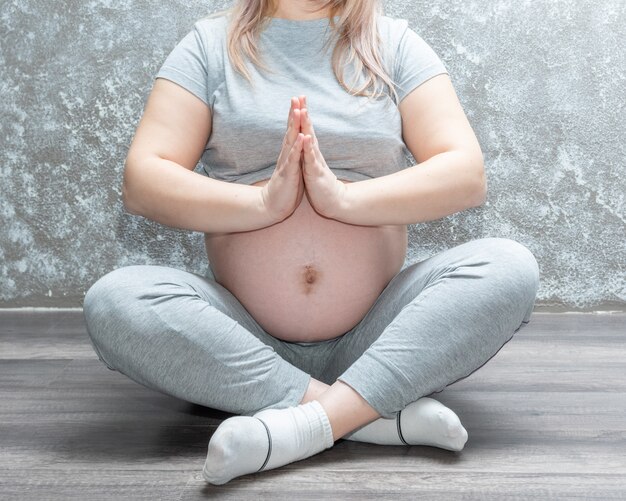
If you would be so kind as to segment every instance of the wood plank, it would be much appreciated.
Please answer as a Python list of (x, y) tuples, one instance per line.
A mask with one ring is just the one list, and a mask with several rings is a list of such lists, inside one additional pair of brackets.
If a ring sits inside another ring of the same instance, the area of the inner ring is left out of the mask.
[(454, 500), (501, 500), (505, 499), (534, 500), (560, 499), (565, 500), (624, 500), (624, 482), (616, 475), (563, 475), (503, 473), (490, 471), (466, 473), (462, 471), (443, 472), (432, 469), (417, 471), (383, 472), (360, 465), (349, 473), (335, 471), (327, 465), (314, 470), (310, 465), (299, 469), (292, 469), (287, 472), (275, 470), (236, 479), (223, 486), (206, 485), (200, 475), (196, 473), (185, 489), (181, 499), (186, 501), (203, 499), (238, 500), (242, 499), (273, 500), (374, 500), (415, 500), (419, 499)]
[(94, 468), (95, 462), (90, 469), (77, 468), (73, 469), (59, 470), (53, 467), (35, 468), (27, 470), (0, 470), (0, 498), (4, 501), (24, 501), (35, 500), (56, 501), (79, 500), (99, 501), (124, 500), (166, 501), (178, 500), (188, 481), (189, 472), (176, 472), (143, 470), (138, 472), (131, 468), (105, 471)]
[(211, 433), (229, 413), (194, 404), (148, 389), (100, 363), (88, 341), (81, 312), (0, 313), (0, 499), (207, 499), (422, 499), (626, 499), (626, 315), (537, 313), (484, 367), (432, 396), (455, 411), (469, 432), (469, 441), (459, 453), (426, 446), (381, 446), (342, 440), (321, 454), (271, 471), (240, 477), (223, 486), (207, 486), (200, 473)]
[[(0, 359), (61, 359), (94, 358), (93, 350), (88, 340), (82, 310), (62, 310), (58, 313), (47, 310), (40, 311), (0, 310)], [(570, 343), (577, 339), (586, 346), (595, 347), (611, 346), (615, 344), (623, 350), (626, 336), (626, 313), (610, 314), (549, 313), (543, 312), (533, 312), (530, 323), (521, 328), (510, 343), (531, 342), (533, 338), (552, 345), (552, 349), (565, 348), (562, 342)]]

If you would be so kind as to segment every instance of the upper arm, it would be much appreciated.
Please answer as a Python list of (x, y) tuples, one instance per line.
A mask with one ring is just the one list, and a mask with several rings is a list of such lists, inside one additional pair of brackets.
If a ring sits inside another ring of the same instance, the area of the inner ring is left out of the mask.
[(175, 162), (190, 170), (195, 168), (205, 148), (211, 132), (212, 122), (210, 107), (194, 94), (177, 84), (163, 78), (157, 78), (147, 101), (143, 114), (128, 152), (127, 164), (149, 157), (158, 157)]
[(448, 151), (462, 151), (476, 163), (476, 167), (482, 169), (483, 158), (479, 144), (460, 103), (448, 74), (441, 74), (431, 78), (410, 92), (399, 104), (399, 110), (401, 115), (403, 140), (419, 164), (437, 154)]
[(396, 47), (394, 69), (394, 79), (397, 83), (398, 105), (402, 121), (402, 134), (405, 143), (418, 163), (445, 151), (462, 150), (477, 164), (482, 164), (482, 154), (476, 138), (457, 97), (445, 65), (439, 56), (424, 39), (409, 27), (405, 19), (396, 20), (399, 39)]
[(194, 169), (200, 158), (211, 134), (212, 124), (211, 108), (215, 91), (222, 81), (222, 73), (217, 43), (222, 33), (218, 19), (197, 21), (192, 28), (172, 49), (158, 71), (141, 119), (128, 153), (127, 166), (148, 157), (155, 156), (175, 162), (190, 170)]

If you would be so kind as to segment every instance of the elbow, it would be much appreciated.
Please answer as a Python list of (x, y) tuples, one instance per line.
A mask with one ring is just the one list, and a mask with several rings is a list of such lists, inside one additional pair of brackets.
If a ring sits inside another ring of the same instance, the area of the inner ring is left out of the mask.
[(137, 206), (136, 197), (131, 189), (131, 184), (129, 178), (130, 167), (127, 159), (124, 165), (124, 170), (122, 186), (122, 201), (125, 211), (131, 214), (136, 215), (140, 215), (140, 212)]
[(474, 197), (473, 206), (476, 207), (483, 205), (486, 201), (487, 197), (487, 183), (486, 178), (484, 171), (480, 177), (476, 187), (473, 189)]
[(471, 148), (460, 148), (453, 151), (457, 155), (458, 165), (462, 174), (462, 196), (465, 209), (481, 206), (486, 202), (487, 194), (487, 182), (483, 155), (480, 147), (474, 146)]
[(477, 207), (482, 205), (486, 202), (487, 196), (487, 182), (482, 153), (478, 162), (477, 161), (476, 173), (471, 191), (472, 195), (472, 207)]
[(130, 197), (127, 185), (124, 181), (122, 187), (122, 201), (125, 211), (129, 213), (134, 215), (138, 215), (138, 211), (135, 208), (131, 201), (131, 197)]

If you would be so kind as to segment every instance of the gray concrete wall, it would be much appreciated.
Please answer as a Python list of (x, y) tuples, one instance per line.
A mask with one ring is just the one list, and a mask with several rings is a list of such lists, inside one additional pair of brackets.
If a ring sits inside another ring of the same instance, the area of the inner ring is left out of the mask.
[[(537, 309), (623, 309), (626, 303), (625, 264), (626, 60), (626, 1), (606, 0), (600, 4), (590, 0), (422, 0), (384, 2), (387, 15), (408, 18), (411, 26), (429, 42), (446, 63), (460, 99), (484, 149), (489, 186), (488, 200), (484, 205), (437, 221), (411, 226), (411, 250), (405, 265), (473, 238), (500, 236), (519, 240), (533, 251), (540, 265), (542, 277)], [(0, 306), (80, 306), (85, 292), (98, 277), (117, 267), (139, 263), (168, 265), (203, 273), (207, 264), (201, 234), (172, 229), (124, 212), (120, 199), (123, 162), (158, 67), (176, 43), (204, 13), (227, 7), (231, 2), (119, 0), (69, 1), (3, 0), (0, 19)]]

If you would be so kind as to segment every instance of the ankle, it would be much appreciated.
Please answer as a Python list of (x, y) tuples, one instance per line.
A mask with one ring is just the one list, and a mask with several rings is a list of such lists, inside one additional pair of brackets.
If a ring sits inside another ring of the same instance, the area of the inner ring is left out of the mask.
[(309, 384), (305, 393), (302, 399), (299, 404), (307, 403), (313, 400), (318, 400), (318, 397), (327, 391), (330, 387), (330, 386), (318, 380), (311, 378)]
[(348, 385), (338, 380), (322, 395), (317, 399), (324, 409), (330, 421), (334, 440), (341, 438), (346, 434), (367, 423), (374, 421), (380, 417), (376, 410), (371, 407), (363, 397)]

